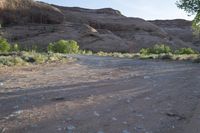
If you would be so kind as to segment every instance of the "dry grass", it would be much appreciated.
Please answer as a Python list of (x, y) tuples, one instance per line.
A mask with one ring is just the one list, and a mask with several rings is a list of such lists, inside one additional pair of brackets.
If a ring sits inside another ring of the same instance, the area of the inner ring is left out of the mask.
[(41, 64), (47, 63), (60, 62), (67, 62), (68, 60), (66, 56), (62, 54), (53, 53), (49, 54), (45, 53), (39, 53), (32, 51), (34, 52), (21, 52), (23, 53), (22, 55), (8, 56), (0, 56), (0, 66), (22, 66), (26, 65)]

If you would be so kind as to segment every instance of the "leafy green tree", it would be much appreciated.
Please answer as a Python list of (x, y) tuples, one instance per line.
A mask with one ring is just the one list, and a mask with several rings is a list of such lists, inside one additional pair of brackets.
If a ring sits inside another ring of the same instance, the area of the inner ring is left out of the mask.
[(189, 13), (189, 15), (196, 15), (193, 21), (193, 27), (198, 35), (200, 32), (200, 0), (178, 0), (176, 3), (179, 8), (184, 10), (185, 11)]

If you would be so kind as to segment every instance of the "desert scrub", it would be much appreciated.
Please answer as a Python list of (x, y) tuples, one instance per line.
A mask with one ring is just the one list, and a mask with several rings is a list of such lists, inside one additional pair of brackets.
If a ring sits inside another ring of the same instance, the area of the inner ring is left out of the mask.
[(19, 52), (20, 51), (19, 46), (18, 44), (13, 44), (12, 46), (11, 44), (10, 51), (15, 52)]
[(162, 44), (157, 44), (155, 45), (151, 48), (144, 48), (140, 50), (140, 54), (146, 55), (153, 54), (167, 54), (172, 53), (172, 51), (170, 47), (166, 45)]
[(47, 50), (49, 51), (47, 52), (59, 53), (74, 54), (79, 52), (79, 46), (77, 42), (73, 40), (62, 40), (52, 43), (49, 44)]
[(22, 58), (27, 62), (31, 63), (40, 64), (45, 63), (48, 59), (48, 57), (46, 53), (38, 53), (34, 51), (30, 52), (24, 52)]
[(186, 54), (187, 55), (193, 54), (197, 54), (199, 53), (191, 48), (182, 48), (177, 50), (173, 53), (180, 55)]
[(58, 62), (62, 62), (60, 63), (67, 62), (68, 60), (68, 58), (62, 54), (50, 53), (39, 53), (35, 52), (31, 51), (33, 52), (21, 52), (21, 54), (17, 55), (9, 56), (9, 53), (8, 56), (0, 56), (0, 66), (17, 66), (15, 65), (20, 66), (26, 65), (39, 64), (49, 63)]
[(10, 50), (11, 46), (10, 45), (5, 38), (0, 37), (0, 52), (8, 52)]
[(23, 57), (22, 57), (26, 62), (38, 64), (48, 63), (53, 62), (60, 61), (64, 62), (62, 61), (67, 61), (67, 59), (63, 54), (55, 53), (38, 53), (33, 51), (31, 52), (25, 52), (23, 53)]
[(57, 61), (62, 62), (66, 62), (69, 60), (66, 58), (67, 57), (62, 54), (58, 53), (49, 53), (48, 56), (48, 62), (51, 62), (49, 63), (54, 62), (59, 62)]
[(199, 54), (181, 54), (183, 55), (179, 54), (180, 55), (174, 54), (173, 56), (174, 60), (178, 60), (179, 61), (184, 60), (188, 60), (193, 61), (199, 58)]
[(78, 54), (87, 55), (93, 55), (94, 53), (92, 51), (88, 50), (80, 50), (79, 49)]
[(28, 65), (28, 63), (21, 58), (20, 57), (8, 56), (0, 56), (0, 66), (9, 66), (24, 65)]

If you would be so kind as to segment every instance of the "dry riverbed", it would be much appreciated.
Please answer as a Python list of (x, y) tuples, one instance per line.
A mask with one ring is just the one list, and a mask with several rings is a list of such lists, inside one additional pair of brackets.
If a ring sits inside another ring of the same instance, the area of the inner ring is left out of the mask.
[(161, 61), (124, 59), (109, 57), (85, 56), (75, 56), (79, 59), (77, 61), (63, 64), (54, 64), (26, 67), (20, 67), (0, 68), (0, 133), (199, 133), (200, 115), (200, 65), (187, 62)]

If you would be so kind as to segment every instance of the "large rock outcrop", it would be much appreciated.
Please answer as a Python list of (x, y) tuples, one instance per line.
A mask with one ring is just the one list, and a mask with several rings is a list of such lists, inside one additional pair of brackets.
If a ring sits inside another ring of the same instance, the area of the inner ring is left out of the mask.
[(129, 51), (131, 51), (135, 52), (144, 47), (151, 47), (151, 46), (156, 44), (157, 43), (163, 43), (167, 44), (176, 49), (176, 48), (183, 47), (188, 47), (188, 43), (184, 42), (185, 41), (180, 39), (182, 38), (177, 38), (172, 35), (161, 27), (157, 25), (139, 18), (131, 18), (124, 16), (118, 11), (111, 9), (106, 9), (108, 8), (102, 9), (88, 9), (65, 7), (64, 7), (57, 6), (53, 5), (58, 8), (62, 11), (65, 16), (65, 21), (69, 21), (75, 23), (83, 23), (87, 24), (96, 29), (100, 31), (105, 30), (110, 31), (110, 33), (114, 34), (119, 37), (123, 39), (125, 42), (129, 44)]
[(54, 7), (44, 3), (38, 2), (36, 2), (32, 0), (0, 0), (0, 20), (1, 24), (6, 25), (13, 24), (17, 24), (36, 23), (42, 23), (49, 24), (62, 23), (64, 19), (64, 17), (61, 11), (58, 9)]
[(49, 43), (57, 41), (61, 39), (72, 39), (76, 40), (80, 44), (80, 48), (88, 50), (91, 50), (96, 52), (101, 51), (111, 52), (116, 51), (121, 52), (125, 52), (129, 51), (129, 47), (125, 40), (124, 40), (117, 36), (113, 34), (109, 33), (100, 34), (97, 30), (85, 24), (76, 24), (68, 22), (66, 22), (62, 24), (50, 25), (44, 24), (40, 24), (17, 26), (7, 27), (2, 29), (3, 35), (5, 37), (12, 42), (16, 42), (20, 44), (23, 48), (29, 49), (29, 48), (37, 46), (40, 50), (46, 50), (47, 46)]
[[(43, 3), (39, 2), (35, 2), (31, 0), (0, 0), (0, 7), (1, 11), (4, 11), (0, 15), (0, 20), (7, 24), (11, 23), (18, 24), (27, 24), (25, 25), (19, 25), (9, 26), (0, 30), (0, 31), (4, 37), (8, 38), (8, 40), (14, 43), (18, 43), (22, 45), (22, 47), (31, 47), (34, 45), (41, 49), (46, 49), (46, 46), (50, 43), (62, 39), (73, 39), (79, 42), (81, 48), (84, 49), (96, 51), (117, 52), (138, 52), (142, 48), (146, 47), (150, 47), (158, 43), (164, 43), (169, 45), (174, 49), (182, 47), (192, 47), (198, 50), (199, 46), (192, 43), (195, 41), (190, 41), (192, 37), (191, 34), (191, 29), (188, 22), (180, 28), (178, 27), (176, 21), (172, 23), (165, 21), (164, 22), (156, 21), (149, 22), (139, 18), (131, 18), (124, 16), (118, 11), (110, 8), (98, 9), (86, 9), (75, 7), (63, 7), (54, 5), (50, 5)], [(187, 25), (187, 28), (184, 26)]]
[(161, 20), (149, 21), (152, 23), (160, 27), (166, 31), (167, 33), (171, 35), (179, 38), (184, 41), (189, 42), (191, 42), (192, 41), (194, 36), (193, 35), (193, 31), (191, 25), (192, 27), (192, 22), (190, 21), (178, 19), (176, 20)]
[(200, 40), (199, 36), (194, 35), (194, 32), (192, 28), (192, 22), (190, 21), (185, 20), (181, 19), (177, 19), (173, 20), (161, 20), (149, 21), (152, 23), (158, 26), (163, 29), (170, 35), (180, 39), (192, 45), (189, 46), (195, 46), (199, 47), (200, 45)]

